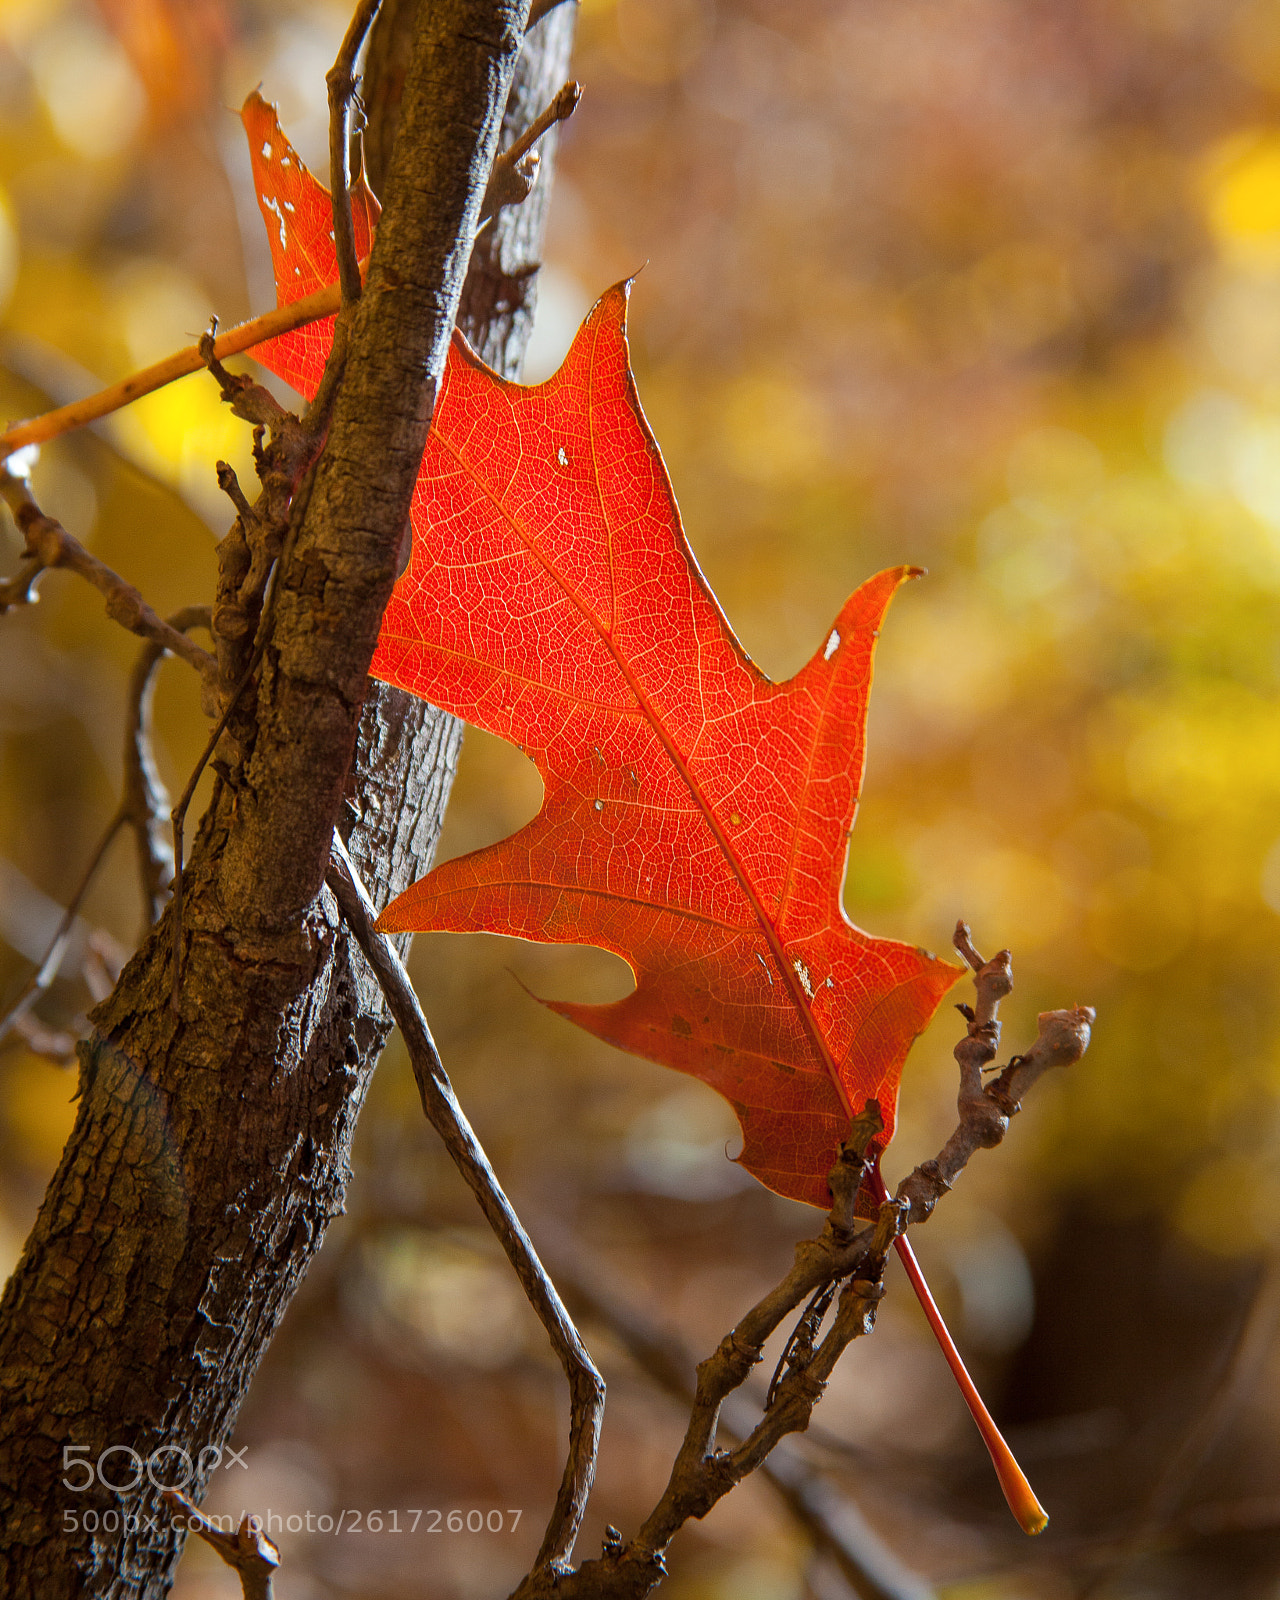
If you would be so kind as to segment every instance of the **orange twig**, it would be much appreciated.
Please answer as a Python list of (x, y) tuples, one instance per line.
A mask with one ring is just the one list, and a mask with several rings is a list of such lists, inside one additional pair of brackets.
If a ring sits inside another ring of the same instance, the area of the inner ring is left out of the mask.
[[(42, 442), (89, 424), (186, 375), (203, 369), (207, 365), (198, 345), (191, 345), (163, 360), (85, 398), (8, 427), (0, 436), (0, 460), (25, 446)], [(244, 351), (260, 343), (336, 313), (340, 305), (340, 289), (337, 282), (303, 298), (234, 327), (214, 339), (214, 354), (221, 359)]]

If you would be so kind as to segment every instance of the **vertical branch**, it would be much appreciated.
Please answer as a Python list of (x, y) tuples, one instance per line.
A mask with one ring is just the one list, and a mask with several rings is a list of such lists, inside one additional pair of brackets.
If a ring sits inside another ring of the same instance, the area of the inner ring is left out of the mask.
[(354, 113), (359, 79), (354, 70), (357, 57), (379, 8), (380, 0), (360, 0), (334, 63), (326, 76), (330, 113), (329, 141), (330, 155), (330, 179), (334, 224), (334, 240), (337, 257), (343, 310), (353, 306), (361, 295), (361, 282), (355, 243), (351, 204), (351, 155)]
[[(149, 642), (141, 652), (130, 679), (124, 750), (124, 791), (122, 799), (122, 820), (127, 820), (135, 836), (146, 927), (158, 922), (174, 879), (175, 861), (168, 829), (169, 798), (154, 760), (151, 744), (150, 716), (156, 670), (167, 652), (159, 643)], [(211, 627), (211, 609), (205, 605), (185, 608), (167, 620), (170, 627), (183, 634), (195, 627)]]
[[(356, 1115), (390, 1022), (380, 997), (322, 891), (335, 820), (390, 741), (358, 743), (369, 662), (392, 580), (471, 241), (528, 12), (525, 0), (436, 0), (421, 18), (369, 287), (354, 311), (346, 371), (327, 430), (324, 463), (294, 497), (308, 506), (278, 565), (272, 626), (246, 738), (245, 782), (217, 784), (187, 871), (183, 987), (176, 1016), (171, 1006), (170, 943), (163, 932), (145, 942), (94, 1017), (95, 1034), (81, 1046), (81, 1094), (75, 1126), (0, 1311), (0, 1480), (7, 1488), (0, 1534), (0, 1587), (7, 1593), (98, 1595), (167, 1591), (182, 1539), (167, 1519), (142, 1518), (117, 1534), (63, 1526), (62, 1446), (128, 1441), (143, 1454), (167, 1444), (196, 1453), (226, 1440), (260, 1357), (345, 1196)], [(379, 835), (378, 892), (397, 868), (419, 875), (436, 834), (430, 818), (448, 776), (415, 775), (423, 810), (402, 803)], [(363, 857), (372, 833), (360, 818), (354, 831)], [(443, 728), (435, 744), (446, 761), (456, 744)], [(102, 1338), (102, 1306), (112, 1307), (110, 1337)], [(201, 1495), (208, 1470), (198, 1470), (189, 1493)], [(305, 1161), (281, 1162), (280, 1150), (305, 1152)]]
[[(173, 857), (167, 847), (162, 816), (168, 800), (152, 756), (148, 723), (155, 668), (168, 652), (165, 643), (154, 639), (147, 642), (131, 675), (124, 749), (122, 801), (98, 840), (80, 881), (70, 899), (42, 961), (0, 1021), (0, 1039), (19, 1026), (59, 973), (80, 907), (117, 833), (126, 825), (133, 830), (137, 844), (140, 876), (147, 927), (159, 918), (173, 875)], [(195, 626), (209, 627), (209, 607), (193, 606), (178, 612), (162, 625), (180, 637)]]

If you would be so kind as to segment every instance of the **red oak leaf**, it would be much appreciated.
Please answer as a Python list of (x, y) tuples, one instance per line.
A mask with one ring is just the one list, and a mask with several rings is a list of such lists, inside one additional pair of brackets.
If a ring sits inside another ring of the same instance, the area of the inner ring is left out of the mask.
[[(245, 100), (240, 114), (248, 137), (256, 195), (266, 227), (279, 305), (289, 304), (335, 282), (338, 276), (330, 193), (314, 178), (282, 131), (274, 108), (255, 91)], [(254, 358), (310, 399), (316, 393), (333, 340), (335, 317), (328, 317), (252, 348)], [(367, 184), (363, 169), (352, 189), (354, 232), (358, 258), (366, 258), (381, 209)]]
[[(702, 1079), (731, 1102), (744, 1132), (743, 1165), (772, 1190), (821, 1206), (830, 1203), (826, 1177), (854, 1109), (877, 1099), (890, 1140), (904, 1056), (960, 970), (920, 948), (863, 934), (844, 915), (841, 882), (864, 769), (864, 734), (875, 641), (890, 598), (915, 567), (882, 572), (854, 592), (806, 667), (781, 685), (759, 672), (733, 635), (686, 542), (663, 460), (640, 407), (626, 353), (626, 283), (607, 292), (590, 312), (558, 374), (533, 388), (502, 380), (455, 333), (413, 501), (414, 550), (385, 615), (371, 671), (515, 743), (536, 762), (546, 789), (539, 816), (510, 839), (438, 867), (386, 909), (383, 929), (483, 930), (541, 941), (599, 944), (628, 960), (637, 980), (633, 994), (609, 1006), (554, 1002), (553, 1009), (609, 1042)], [(265, 102), (253, 95), (243, 111), (282, 304), (337, 278), (329, 195), (304, 169)], [(1047, 1521), (966, 1373), (904, 1236), (895, 1242), (986, 1441), (1014, 1514), (1033, 1533)], [(315, 393), (332, 337), (332, 318), (255, 348), (257, 359), (308, 395)], [(357, 251), (366, 254), (379, 208), (361, 178), (355, 199)], [(878, 1167), (868, 1188), (884, 1198)]]
[[(700, 1078), (730, 1101), (743, 1128), (742, 1164), (773, 1191), (817, 1205), (830, 1204), (826, 1177), (853, 1110), (876, 1098), (890, 1139), (904, 1057), (959, 970), (919, 948), (863, 934), (844, 915), (840, 889), (864, 765), (864, 732), (875, 638), (892, 593), (917, 569), (897, 568), (869, 580), (847, 602), (806, 668), (775, 685), (746, 657), (689, 551), (662, 458), (639, 405), (627, 357), (625, 284), (606, 293), (586, 319), (557, 375), (528, 388), (498, 378), (456, 334), (413, 502), (414, 553), (387, 609), (371, 672), (517, 744), (537, 765), (546, 788), (539, 816), (510, 839), (439, 867), (386, 909), (383, 928), (488, 931), (543, 941), (597, 944), (625, 958), (636, 974), (636, 991), (610, 1006), (555, 1002), (552, 1008), (610, 1043)], [(257, 184), (282, 299), (308, 292), (335, 274), (328, 194), (304, 170), (262, 100), (246, 106)], [(331, 333), (319, 323), (254, 352), (287, 380), (313, 393)], [(363, 242), (376, 212), (365, 189)]]
[(748, 660), (688, 550), (661, 457), (640, 409), (627, 360), (624, 285), (601, 297), (555, 377), (531, 389), (503, 382), (457, 339), (438, 402), (416, 497), (414, 555), (388, 606), (372, 671), (515, 743), (535, 761), (547, 790), (539, 816), (510, 839), (439, 867), (387, 908), (384, 928), (483, 929), (537, 940), (599, 944), (629, 961), (638, 987), (613, 1005), (554, 1004), (555, 1010), (613, 1044), (703, 1079), (730, 1101), (742, 1125), (744, 1166), (777, 1193), (829, 1205), (826, 1177), (854, 1109), (877, 1098), (890, 1137), (904, 1055), (957, 975), (955, 968), (911, 946), (868, 937), (844, 917), (840, 890), (864, 761), (863, 737), (874, 643), (888, 600), (913, 568), (874, 577), (848, 601), (808, 665), (788, 683), (773, 684)]

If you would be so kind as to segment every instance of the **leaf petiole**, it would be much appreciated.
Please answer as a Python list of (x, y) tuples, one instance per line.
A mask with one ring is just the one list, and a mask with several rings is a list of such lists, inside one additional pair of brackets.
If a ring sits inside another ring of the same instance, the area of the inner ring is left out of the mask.
[[(931, 1292), (908, 1238), (902, 1233), (893, 1242), (909, 1280), (991, 1457), (1000, 1485), (1010, 1509), (1023, 1531), (1036, 1536), (1048, 1526), (1049, 1518), (986, 1407), (963, 1361)], [(864, 1181), (878, 1202), (882, 1203), (890, 1197), (877, 1163)]]

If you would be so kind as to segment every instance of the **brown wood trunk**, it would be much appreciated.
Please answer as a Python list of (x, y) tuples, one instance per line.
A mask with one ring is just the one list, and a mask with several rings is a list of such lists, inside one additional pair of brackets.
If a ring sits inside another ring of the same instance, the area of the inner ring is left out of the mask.
[[(511, 0), (432, 0), (416, 38), (382, 228), (326, 450), (281, 593), (256, 705), (254, 747), (235, 790), (221, 782), (190, 853), (183, 924), (184, 966), (179, 1007), (171, 1008), (171, 931), (167, 915), (132, 960), (82, 1048), (78, 1118), (30, 1239), (0, 1303), (0, 1588), (5, 1597), (164, 1596), (182, 1547), (147, 1478), (134, 1493), (71, 1488), (89, 1469), (65, 1467), (66, 1452), (95, 1465), (115, 1484), (129, 1483), (136, 1455), (170, 1483), (206, 1451), (192, 1491), (197, 1499), (267, 1345), (345, 1195), (355, 1119), (391, 1024), (378, 992), (321, 885), (335, 821), (379, 904), (423, 873), (432, 857), (460, 743), (460, 726), (447, 715), (364, 677), (389, 583), (467, 253), (457, 244), (479, 199), (524, 8)], [(461, 301), (460, 323), (484, 355), (512, 373), (523, 353), (550, 178), (547, 160), (535, 196), (481, 239)], [(564, 5), (531, 30), (508, 99), (504, 137), (533, 118), (566, 75), (574, 18)], [(127, 1530), (71, 1528), (87, 1510), (129, 1517)]]

